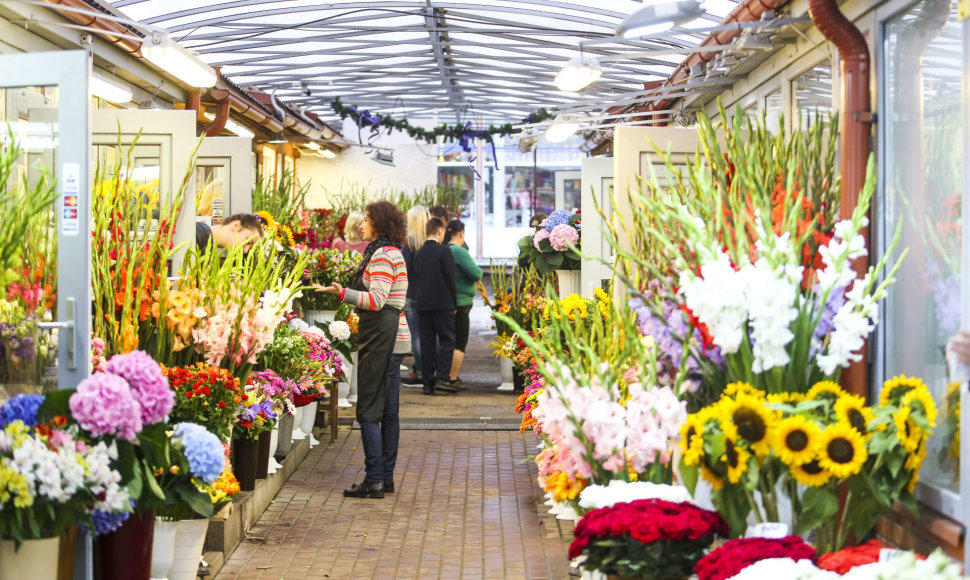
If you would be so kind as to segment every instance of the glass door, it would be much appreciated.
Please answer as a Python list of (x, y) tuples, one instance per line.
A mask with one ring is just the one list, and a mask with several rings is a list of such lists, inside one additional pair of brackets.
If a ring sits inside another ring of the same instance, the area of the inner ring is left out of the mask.
[(237, 213), (250, 213), (252, 209), (252, 187), (253, 181), (251, 160), (252, 148), (252, 139), (247, 137), (212, 137), (204, 140), (200, 146), (195, 172), (195, 186), (194, 190), (196, 213), (196, 220), (212, 225), (220, 223), (224, 218)]

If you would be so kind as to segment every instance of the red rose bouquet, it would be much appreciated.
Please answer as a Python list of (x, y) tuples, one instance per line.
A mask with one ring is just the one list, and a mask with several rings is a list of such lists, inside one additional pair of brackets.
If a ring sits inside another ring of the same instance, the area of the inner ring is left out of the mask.
[[(877, 540), (872, 539), (868, 543), (858, 546), (854, 546), (820, 556), (817, 564), (819, 568), (844, 575), (857, 566), (879, 562), (881, 551), (890, 547), (883, 544)], [(921, 555), (917, 554), (916, 559), (926, 559)]]
[(781, 539), (745, 538), (732, 540), (712, 551), (697, 562), (695, 570), (700, 580), (723, 580), (735, 576), (744, 568), (761, 560), (779, 558), (786, 558), (795, 561), (806, 559), (813, 560), (816, 554), (815, 550), (798, 536), (789, 536)]
[(230, 434), (235, 413), (239, 404), (245, 396), (240, 387), (240, 381), (227, 370), (201, 363), (186, 367), (163, 367), (163, 374), (168, 377), (171, 386), (176, 392), (175, 405), (170, 414), (170, 423), (191, 422), (202, 425), (211, 432), (225, 438)]
[(658, 579), (689, 575), (698, 561), (717, 535), (728, 535), (728, 526), (719, 514), (688, 503), (677, 503), (654, 499), (645, 499), (592, 510), (580, 519), (574, 531), (574, 539), (569, 549), (569, 557), (587, 556), (582, 565), (586, 569), (635, 578)]

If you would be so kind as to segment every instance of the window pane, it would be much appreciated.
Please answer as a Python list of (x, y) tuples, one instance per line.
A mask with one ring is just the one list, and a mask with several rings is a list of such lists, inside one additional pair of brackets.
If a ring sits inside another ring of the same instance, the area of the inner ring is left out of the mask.
[(886, 64), (883, 72), (886, 107), (883, 126), (886, 137), (884, 219), (887, 237), (901, 220), (902, 233), (899, 248), (910, 248), (887, 301), (887, 315), (881, 330), (885, 333), (885, 377), (903, 374), (924, 378), (941, 408), (940, 419), (929, 444), (928, 455), (920, 478), (924, 482), (959, 492), (956, 405), (946, 405), (947, 373), (943, 349), (949, 337), (958, 330), (961, 318), (960, 288), (962, 272), (961, 223), (965, 154), (962, 122), (966, 104), (961, 100), (963, 36), (955, 15), (955, 1), (949, 15), (934, 13), (936, 4), (921, 2), (886, 24), (885, 35)]
[(794, 95), (797, 118), (803, 128), (807, 128), (813, 125), (817, 118), (821, 118), (825, 123), (832, 108), (833, 83), (831, 62), (827, 60), (793, 80), (792, 91)]

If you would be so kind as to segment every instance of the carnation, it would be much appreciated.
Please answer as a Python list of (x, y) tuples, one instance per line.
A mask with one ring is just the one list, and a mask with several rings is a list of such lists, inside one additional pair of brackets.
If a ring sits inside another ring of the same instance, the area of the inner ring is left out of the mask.
[(73, 418), (87, 431), (94, 436), (110, 435), (132, 441), (142, 429), (141, 407), (135, 399), (127, 381), (119, 376), (108, 373), (101, 373), (85, 379), (80, 382), (75, 393), (70, 396), (69, 405)]
[(582, 490), (579, 497), (579, 507), (588, 510), (597, 509), (611, 506), (618, 503), (624, 503), (644, 499), (657, 499), (677, 503), (687, 503), (692, 502), (692, 498), (686, 487), (662, 484), (656, 484), (645, 481), (629, 482), (622, 480), (611, 480), (608, 485), (591, 485)]
[(135, 398), (141, 408), (141, 420), (143, 424), (150, 424), (162, 421), (175, 405), (175, 392), (170, 386), (168, 380), (163, 374), (160, 365), (144, 351), (133, 351), (128, 353), (113, 356), (106, 364), (106, 372), (122, 377), (128, 382)]
[(19, 420), (29, 427), (36, 426), (36, 416), (39, 408), (46, 398), (42, 395), (28, 394), (21, 394), (12, 398), (0, 406), (0, 428), (5, 427), (14, 421)]
[(173, 438), (180, 439), (193, 476), (207, 483), (212, 483), (218, 479), (225, 467), (225, 459), (221, 442), (216, 436), (200, 425), (192, 423), (178, 423), (174, 429)]
[(564, 251), (569, 249), (570, 245), (576, 246), (580, 238), (577, 230), (568, 224), (562, 224), (554, 227), (551, 231), (549, 235), (550, 242), (554, 250), (559, 251)]
[(348, 324), (343, 321), (333, 321), (328, 324), (328, 330), (331, 336), (336, 340), (348, 340), (351, 336), (351, 332)]

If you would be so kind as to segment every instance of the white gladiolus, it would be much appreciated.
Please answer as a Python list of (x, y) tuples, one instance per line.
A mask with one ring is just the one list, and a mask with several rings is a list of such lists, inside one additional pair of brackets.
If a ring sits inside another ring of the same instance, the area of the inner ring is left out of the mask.
[(682, 271), (680, 278), (680, 294), (684, 296), (687, 305), (697, 318), (706, 325), (715, 343), (724, 355), (737, 352), (744, 334), (744, 326), (747, 319), (747, 305), (745, 295), (745, 281), (743, 275), (734, 270), (727, 255), (718, 249), (715, 259), (702, 265), (700, 278), (689, 271)]
[(743, 268), (742, 273), (746, 281), (746, 296), (749, 309), (748, 313), (753, 356), (752, 367), (753, 372), (763, 372), (775, 367), (786, 365), (791, 361), (786, 347), (794, 337), (789, 325), (798, 318), (799, 312), (796, 303), (802, 268), (789, 265), (771, 269), (764, 259), (759, 259), (754, 265)]
[(876, 302), (872, 296), (865, 293), (870, 279), (870, 274), (864, 278), (856, 281), (850, 291), (846, 293), (846, 300), (833, 319), (834, 328), (829, 337), (829, 343), (826, 351), (818, 356), (816, 361), (820, 369), (827, 374), (832, 374), (838, 368), (847, 366), (851, 363), (861, 361), (862, 355), (858, 352), (864, 346), (866, 337), (871, 333), (878, 321), (878, 310)]

